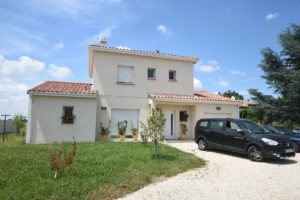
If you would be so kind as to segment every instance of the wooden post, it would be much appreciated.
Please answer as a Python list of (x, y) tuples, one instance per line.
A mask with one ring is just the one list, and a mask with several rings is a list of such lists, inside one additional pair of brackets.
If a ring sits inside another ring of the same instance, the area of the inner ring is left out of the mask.
[(7, 114), (4, 114), (0, 116), (4, 116), (4, 123), (3, 136), (3, 143), (5, 140), (5, 136), (7, 141), (8, 141), (8, 137), (6, 131), (6, 117), (11, 116)]

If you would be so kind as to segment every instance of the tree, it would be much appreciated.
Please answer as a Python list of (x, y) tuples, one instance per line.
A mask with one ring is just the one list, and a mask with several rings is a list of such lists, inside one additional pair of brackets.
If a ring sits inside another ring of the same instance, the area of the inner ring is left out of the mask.
[[(265, 109), (276, 109), (276, 112), (280, 114), (281, 121), (290, 122), (291, 124), (295, 123), (300, 123), (300, 25), (292, 24), (282, 32), (279, 36), (279, 40), (282, 50), (278, 53), (274, 51), (270, 48), (266, 48), (262, 50), (263, 60), (259, 66), (264, 72), (263, 78), (265, 79), (267, 84), (273, 89), (276, 94), (280, 97), (276, 99), (268, 98), (261, 98), (261, 103), (264, 104)], [(260, 98), (258, 97), (264, 94), (260, 93), (253, 93), (254, 98)]]
[(162, 111), (160, 108), (154, 108), (151, 110), (151, 114), (147, 120), (147, 124), (142, 123), (142, 126), (144, 134), (150, 136), (151, 139), (154, 144), (154, 153), (156, 159), (158, 156), (158, 144), (159, 142), (163, 137), (162, 133), (164, 129), (165, 123), (166, 120)]
[(24, 131), (26, 124), (25, 125), (25, 120), (23, 115), (18, 113), (19, 114), (16, 114), (13, 118), (13, 125), (16, 127), (17, 131), (17, 135), (20, 135), (22, 131), (23, 132)]
[(222, 94), (223, 93), (218, 93), (221, 95), (225, 97), (227, 97), (231, 98), (233, 95), (236, 99), (243, 100), (244, 100), (244, 97), (237, 92), (233, 90), (232, 91), (230, 90), (227, 91)]

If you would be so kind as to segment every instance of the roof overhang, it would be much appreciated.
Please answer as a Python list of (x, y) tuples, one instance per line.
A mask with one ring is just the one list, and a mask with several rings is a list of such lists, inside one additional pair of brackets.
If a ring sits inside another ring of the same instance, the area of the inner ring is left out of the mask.
[(198, 57), (186, 56), (178, 56), (171, 54), (159, 53), (143, 51), (133, 50), (127, 50), (115, 48), (106, 47), (102, 47), (97, 45), (89, 45), (88, 50), (88, 54), (89, 54), (88, 58), (89, 76), (91, 78), (93, 74), (94, 57), (95, 51), (112, 53), (121, 54), (132, 55), (137, 56), (141, 56), (157, 58), (168, 59), (182, 61), (191, 62), (194, 64), (196, 64), (199, 60), (199, 58)]
[(167, 104), (182, 104), (189, 105), (206, 104), (210, 104), (227, 105), (235, 105), (239, 106), (243, 105), (241, 103), (237, 101), (237, 102), (219, 101), (214, 101), (202, 100), (184, 99), (170, 99), (158, 98), (154, 98), (156, 99), (152, 99), (154, 103)]
[(42, 92), (28, 91), (27, 94), (31, 96), (40, 96), (57, 97), (69, 97), (86, 98), (97, 98), (97, 94), (88, 94), (72, 93), (65, 93), (59, 92), (61, 93), (53, 92)]

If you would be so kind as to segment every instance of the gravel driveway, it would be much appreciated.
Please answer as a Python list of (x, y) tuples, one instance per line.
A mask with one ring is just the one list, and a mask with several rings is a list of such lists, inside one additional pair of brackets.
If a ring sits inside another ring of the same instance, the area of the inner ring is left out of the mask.
[(300, 200), (300, 153), (290, 159), (285, 159), (274, 161), (263, 162), (259, 163), (251, 161), (245, 157), (237, 154), (226, 153), (219, 151), (210, 151), (204, 152), (197, 149), (197, 145), (193, 142), (173, 142), (168, 144), (181, 150), (195, 154), (195, 155), (208, 161), (207, 166), (203, 168), (192, 170), (160, 182), (152, 184), (122, 198), (127, 200), (142, 199), (156, 199), (163, 200), (165, 199), (180, 200), (186, 199), (191, 200), (210, 199), (215, 200), (219, 199), (226, 200), (245, 199), (250, 200), (254, 199), (287, 200)]

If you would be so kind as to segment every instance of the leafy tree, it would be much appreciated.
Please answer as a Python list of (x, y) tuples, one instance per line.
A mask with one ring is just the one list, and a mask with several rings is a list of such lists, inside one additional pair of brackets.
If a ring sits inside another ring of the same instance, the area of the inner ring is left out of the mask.
[(154, 153), (156, 159), (158, 156), (158, 143), (163, 139), (163, 135), (162, 134), (164, 129), (165, 123), (166, 120), (162, 111), (160, 108), (154, 108), (151, 110), (151, 114), (147, 120), (147, 124), (142, 123), (142, 127), (143, 129), (144, 135), (150, 136), (150, 137), (154, 144)]
[(268, 97), (256, 91), (252, 93), (253, 97), (261, 100), (259, 105), (262, 108), (269, 110), (264, 112), (270, 112), (274, 111), (281, 116), (280, 119), (281, 121), (290, 122), (290, 124), (296, 123), (300, 123), (300, 25), (292, 24), (282, 32), (279, 36), (279, 40), (282, 50), (278, 53), (274, 51), (270, 48), (266, 48), (261, 51), (263, 59), (259, 67), (264, 71), (264, 75), (262, 76), (270, 86), (280, 97), (276, 99), (274, 98)]
[(16, 114), (13, 118), (13, 125), (16, 127), (17, 131), (17, 135), (20, 135), (21, 133), (21, 132), (25, 131), (25, 126), (26, 126), (24, 117), (23, 115), (18, 113), (19, 114)]
[(268, 124), (273, 122), (274, 121), (281, 121), (280, 111), (279, 100), (270, 95), (265, 95), (255, 89), (250, 89), (249, 92), (253, 97), (252, 100), (254, 100), (257, 104), (257, 106), (251, 107), (250, 112), (255, 115), (256, 121), (258, 121), (264, 124), (264, 123)]
[(225, 97), (227, 97), (231, 98), (233, 95), (236, 99), (243, 100), (244, 100), (244, 97), (237, 92), (233, 90), (229, 90), (225, 92), (222, 94), (223, 93), (218, 93), (221, 95)]

